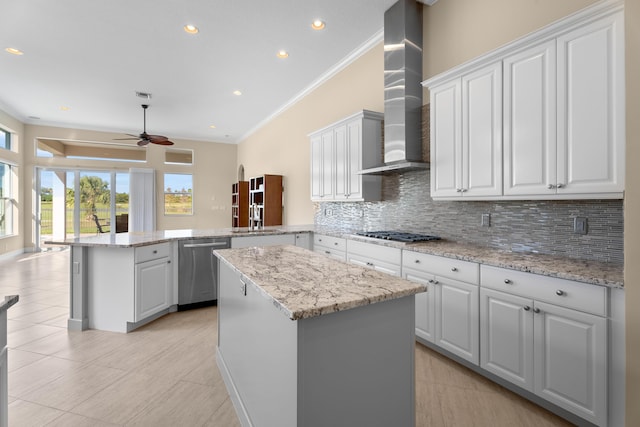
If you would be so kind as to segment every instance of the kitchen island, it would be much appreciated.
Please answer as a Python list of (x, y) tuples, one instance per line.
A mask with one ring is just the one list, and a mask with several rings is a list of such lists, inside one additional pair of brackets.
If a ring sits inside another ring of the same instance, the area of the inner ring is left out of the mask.
[(426, 289), (421, 285), (325, 257), (293, 245), (219, 250), (214, 252), (221, 260), (219, 292), (217, 361), (239, 417), (243, 425), (264, 426), (325, 426), (330, 425), (415, 426), (414, 405), (414, 295)]

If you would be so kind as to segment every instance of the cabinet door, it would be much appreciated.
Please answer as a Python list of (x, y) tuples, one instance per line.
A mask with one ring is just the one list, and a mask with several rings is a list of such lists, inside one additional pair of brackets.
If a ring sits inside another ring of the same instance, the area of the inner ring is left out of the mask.
[(311, 137), (311, 200), (322, 200), (323, 191), (322, 187), (324, 180), (323, 153), (322, 136), (317, 134)]
[[(556, 44), (554, 39), (505, 58), (503, 62), (504, 66), (504, 195), (526, 195), (555, 194), (556, 168)], [(553, 188), (548, 188), (551, 183)]]
[(322, 184), (320, 190), (320, 197), (323, 199), (329, 200), (333, 197), (334, 191), (334, 187), (333, 183), (334, 177), (334, 149), (333, 130), (328, 130), (330, 131), (323, 132), (321, 136), (322, 166)]
[(492, 290), (480, 288), (480, 366), (484, 369), (497, 375), (527, 390), (533, 392), (533, 301), (528, 299)]
[(502, 63), (498, 62), (462, 77), (462, 177), (461, 192), (463, 196), (502, 196)]
[(334, 176), (334, 200), (345, 200), (348, 196), (348, 177), (349, 171), (348, 146), (347, 129), (345, 124), (337, 127), (333, 130), (334, 146), (334, 155), (333, 160), (334, 166), (333, 170)]
[(607, 424), (607, 319), (593, 315), (535, 301), (534, 327), (535, 393), (563, 408), (589, 421), (599, 425)]
[(579, 28), (558, 38), (558, 123), (557, 136), (559, 145), (558, 156), (558, 193), (581, 193), (622, 192), (624, 188), (625, 114), (625, 97), (623, 13), (620, 12)]
[(311, 234), (309, 233), (299, 233), (295, 234), (295, 246), (302, 247), (306, 249), (311, 250), (312, 249), (311, 238)]
[(477, 285), (471, 285), (461, 282), (436, 277), (436, 339), (435, 344), (475, 364), (479, 364), (479, 289)]
[(172, 275), (170, 260), (167, 257), (136, 264), (135, 267), (135, 322), (139, 321), (170, 306)]
[(423, 285), (427, 288), (426, 292), (420, 293), (415, 295), (415, 335), (429, 342), (435, 342), (435, 316), (436, 312), (435, 305), (436, 301), (434, 283), (434, 276), (425, 273), (403, 268), (403, 278)]
[(347, 195), (350, 200), (363, 200), (362, 183), (363, 179), (362, 175), (358, 174), (358, 171), (362, 170), (362, 147), (363, 143), (362, 134), (362, 120), (360, 119), (355, 121), (351, 122), (346, 125), (347, 135), (347, 151), (348, 155), (347, 170)]
[(461, 166), (462, 147), (461, 136), (461, 82), (459, 78), (453, 81), (430, 89), (431, 106), (430, 113), (430, 127), (431, 191), (431, 197), (454, 197), (460, 195), (462, 175)]

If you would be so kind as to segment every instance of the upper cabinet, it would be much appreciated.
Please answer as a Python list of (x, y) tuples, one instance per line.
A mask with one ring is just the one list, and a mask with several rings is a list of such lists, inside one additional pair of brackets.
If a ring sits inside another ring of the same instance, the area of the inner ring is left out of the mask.
[(380, 176), (362, 175), (357, 173), (363, 169), (380, 165), (382, 161), (382, 128), (383, 114), (364, 110), (358, 113), (315, 132), (309, 135), (311, 144), (311, 200), (316, 201), (370, 201), (381, 200), (381, 180)]
[(433, 199), (535, 199), (622, 198), (624, 190), (625, 135), (624, 130), (624, 78), (623, 15), (621, 2), (604, 2), (592, 7), (484, 56), (424, 82), (431, 92), (431, 191)]

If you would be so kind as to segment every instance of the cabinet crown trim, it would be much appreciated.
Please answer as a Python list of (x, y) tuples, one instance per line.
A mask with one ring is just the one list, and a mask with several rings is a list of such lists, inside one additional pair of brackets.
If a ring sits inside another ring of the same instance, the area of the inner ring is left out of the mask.
[(429, 88), (440, 84), (446, 81), (459, 76), (496, 61), (501, 61), (504, 57), (531, 46), (548, 41), (576, 28), (615, 13), (624, 9), (624, 0), (605, 0), (580, 10), (504, 45), (425, 80), (421, 83), (423, 87)]
[(384, 114), (382, 113), (369, 110), (362, 110), (357, 112), (312, 132), (307, 135), (309, 137), (325, 131), (343, 123), (359, 118), (369, 119), (382, 120), (384, 119)]

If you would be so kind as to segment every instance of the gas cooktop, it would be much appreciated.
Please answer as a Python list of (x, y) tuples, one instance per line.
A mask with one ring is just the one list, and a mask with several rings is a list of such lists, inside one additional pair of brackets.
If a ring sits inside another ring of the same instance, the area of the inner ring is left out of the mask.
[(436, 240), (440, 240), (440, 237), (431, 235), (426, 235), (414, 233), (401, 232), (397, 231), (370, 231), (366, 232), (358, 232), (354, 234), (368, 237), (389, 240), (404, 242), (415, 242)]

